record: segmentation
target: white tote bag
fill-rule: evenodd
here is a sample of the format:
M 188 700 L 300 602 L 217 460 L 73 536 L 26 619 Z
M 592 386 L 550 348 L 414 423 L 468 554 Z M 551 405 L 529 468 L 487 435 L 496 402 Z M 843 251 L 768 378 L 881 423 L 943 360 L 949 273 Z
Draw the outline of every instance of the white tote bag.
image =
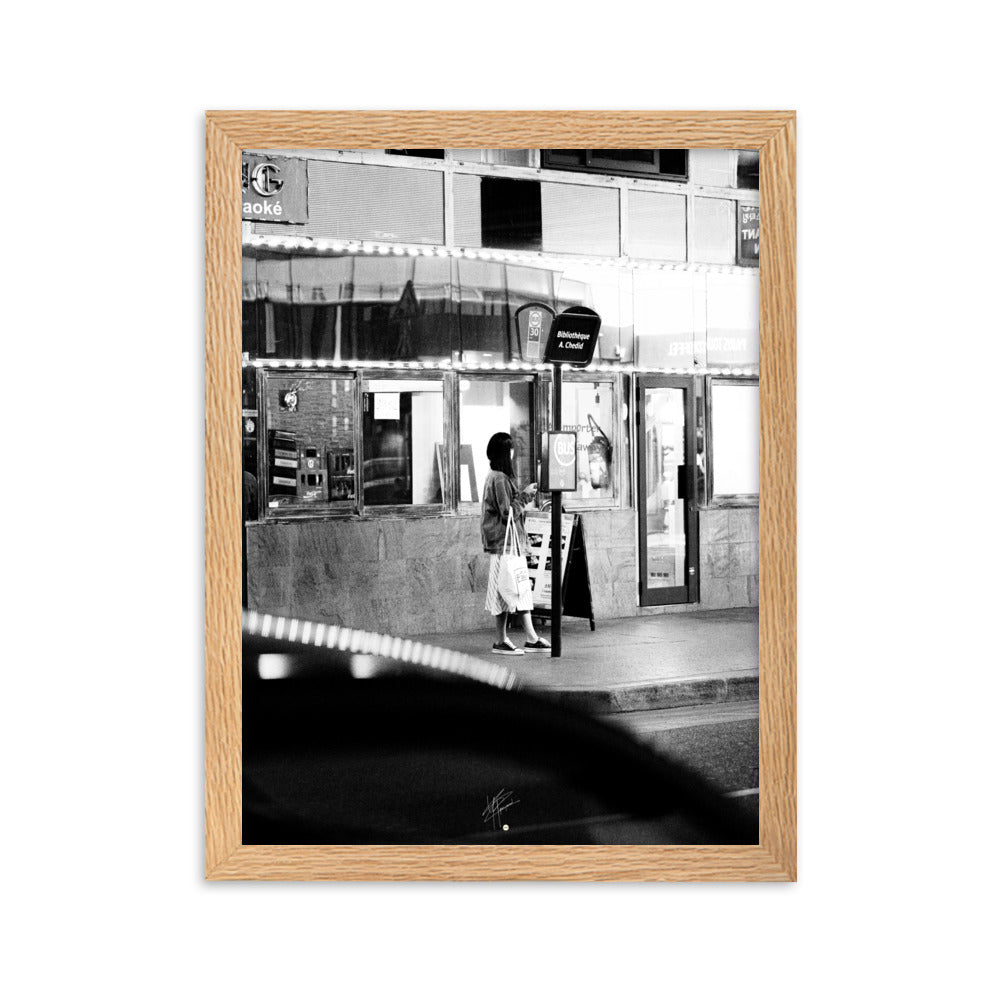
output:
M 500 560 L 499 593 L 506 604 L 520 612 L 533 610 L 532 587 L 525 556 L 520 550 L 518 534 L 512 522 L 513 511 L 509 510 L 504 542 Z

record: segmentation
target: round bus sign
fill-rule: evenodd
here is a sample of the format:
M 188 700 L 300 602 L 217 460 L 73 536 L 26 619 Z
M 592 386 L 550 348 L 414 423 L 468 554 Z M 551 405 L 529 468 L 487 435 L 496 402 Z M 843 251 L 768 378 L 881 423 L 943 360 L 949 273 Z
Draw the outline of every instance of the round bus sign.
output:
M 575 435 L 571 434 L 554 434 L 554 452 L 556 460 L 561 466 L 569 466 L 574 463 L 576 456 L 576 450 Z
M 542 435 L 542 481 L 539 488 L 544 492 L 562 491 L 569 492 L 577 490 L 577 437 L 575 432 L 552 432 Z

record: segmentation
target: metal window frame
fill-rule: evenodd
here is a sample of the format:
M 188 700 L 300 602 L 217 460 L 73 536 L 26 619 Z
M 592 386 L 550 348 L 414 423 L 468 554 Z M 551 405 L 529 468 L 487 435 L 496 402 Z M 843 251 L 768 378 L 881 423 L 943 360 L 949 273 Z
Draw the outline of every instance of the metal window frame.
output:
M 454 373 L 422 369 L 393 371 L 361 365 L 334 371 L 304 371 L 299 367 L 269 366 L 257 369 L 257 413 L 258 425 L 257 470 L 259 497 L 259 521 L 378 519 L 384 517 L 411 517 L 444 516 L 455 513 L 454 486 L 456 482 L 458 454 L 453 445 L 453 398 L 456 388 Z M 327 501 L 323 503 L 289 503 L 277 508 L 268 507 L 267 474 L 267 445 L 269 425 L 266 388 L 269 377 L 325 382 L 337 379 L 353 383 L 355 471 L 355 499 L 351 501 Z M 443 423 L 442 427 L 446 476 L 441 504 L 383 505 L 364 504 L 362 402 L 365 381 L 434 381 L 442 384 Z
M 453 429 L 451 414 L 453 407 L 454 380 L 448 377 L 450 373 L 425 369 L 413 370 L 388 370 L 359 366 L 357 370 L 358 386 L 356 401 L 357 413 L 358 460 L 357 467 L 360 486 L 358 493 L 358 516 L 368 519 L 377 519 L 385 517 L 412 517 L 441 516 L 454 513 L 454 501 L 453 494 L 455 478 L 452 473 Z M 364 501 L 364 480 L 363 425 L 362 408 L 365 381 L 433 381 L 442 383 L 442 427 L 444 451 L 444 465 L 446 482 L 442 484 L 442 504 L 367 505 Z
M 458 487 L 460 472 L 461 421 L 461 397 L 460 384 L 463 379 L 473 382 L 527 383 L 530 387 L 531 424 L 529 465 L 533 470 L 537 469 L 538 456 L 540 380 L 539 373 L 522 373 L 506 371 L 476 372 L 461 371 L 449 373 L 453 381 L 453 426 L 455 435 L 450 475 L 454 487 L 454 512 L 460 516 L 479 515 L 481 510 L 481 501 L 461 501 Z
M 617 510 L 628 509 L 630 497 L 629 463 L 623 460 L 623 438 L 621 414 L 622 408 L 624 372 L 584 372 L 566 368 L 563 374 L 563 389 L 572 384 L 603 382 L 610 383 L 612 394 L 612 412 L 614 419 L 611 437 L 612 447 L 612 459 L 611 480 L 614 495 L 609 498 L 574 499 L 572 493 L 563 494 L 563 512 L 581 513 L 590 510 Z M 550 370 L 542 373 L 539 380 L 538 409 L 538 432 L 542 433 L 553 430 L 550 419 L 552 378 Z
M 316 371 L 304 371 L 300 368 L 280 367 L 258 368 L 257 373 L 257 411 L 258 429 L 257 452 L 258 504 L 258 520 L 266 522 L 290 520 L 344 519 L 358 514 L 360 467 L 358 460 L 360 443 L 358 379 L 356 371 L 348 370 L 334 372 Z M 268 434 L 270 427 L 268 408 L 267 386 L 269 378 L 278 378 L 328 382 L 332 379 L 351 382 L 354 396 L 355 500 L 284 504 L 272 509 L 269 504 L 270 494 L 268 475 Z

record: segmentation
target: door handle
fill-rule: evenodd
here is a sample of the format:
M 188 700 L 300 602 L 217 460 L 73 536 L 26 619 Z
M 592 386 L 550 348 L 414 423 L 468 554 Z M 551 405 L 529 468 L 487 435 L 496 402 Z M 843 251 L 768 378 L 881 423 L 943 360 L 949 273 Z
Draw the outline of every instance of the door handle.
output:
M 678 499 L 694 499 L 695 489 L 694 465 L 681 465 L 677 467 L 677 479 Z

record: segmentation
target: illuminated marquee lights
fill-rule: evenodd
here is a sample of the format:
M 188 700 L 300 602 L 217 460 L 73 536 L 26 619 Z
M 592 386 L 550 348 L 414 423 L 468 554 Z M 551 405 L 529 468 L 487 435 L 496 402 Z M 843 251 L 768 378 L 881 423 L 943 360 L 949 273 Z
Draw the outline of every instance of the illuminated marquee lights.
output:
M 492 363 L 486 362 L 463 362 L 443 360 L 439 362 L 421 361 L 327 360 L 262 358 L 255 359 L 243 358 L 243 367 L 290 369 L 311 368 L 345 370 L 409 370 L 471 372 L 551 372 L 552 365 L 523 362 Z M 667 367 L 599 363 L 571 370 L 586 374 L 609 374 L 613 373 L 688 376 L 700 375 L 718 377 L 758 377 L 758 372 L 748 367 L 709 367 L 703 366 Z
M 632 270 L 666 271 L 737 275 L 755 274 L 757 269 L 728 265 L 682 262 L 670 262 L 639 258 L 582 256 L 576 257 L 561 257 L 544 254 L 531 254 L 462 247 L 437 247 L 358 241 L 338 241 L 300 236 L 293 237 L 250 234 L 243 237 L 244 246 L 275 251 L 307 251 L 319 255 L 436 256 L 524 265 L 549 265 L 620 268 Z
M 723 274 L 752 274 L 756 270 L 736 266 L 681 262 L 667 262 L 618 257 L 554 257 L 550 255 L 505 252 L 475 248 L 394 244 L 363 241 L 340 241 L 299 236 L 272 236 L 251 234 L 244 237 L 244 246 L 281 251 L 304 250 L 315 254 L 397 256 L 431 256 L 486 260 L 524 265 L 547 265 L 626 268 L 633 270 L 670 271 Z M 508 371 L 541 372 L 550 370 L 551 366 L 518 361 L 505 363 L 438 361 L 350 361 L 290 359 L 257 359 L 252 362 L 244 358 L 244 366 L 297 369 L 301 368 L 354 369 L 416 369 L 467 372 L 471 371 L 498 372 Z M 694 375 L 756 377 L 758 373 L 751 368 L 732 368 L 696 366 L 680 367 L 665 367 L 594 363 L 580 371 L 588 373 L 664 374 L 685 376 Z
M 323 647 L 361 655 L 386 657 L 390 659 L 462 676 L 510 691 L 520 686 L 520 680 L 514 672 L 502 666 L 484 663 L 464 654 L 425 643 L 383 634 L 251 611 L 243 610 L 243 629 L 246 634 L 306 647 Z M 265 667 L 270 671 L 265 679 L 286 676 L 291 665 L 284 656 L 285 663 Z M 265 664 L 262 660 L 259 669 L 264 678 Z

